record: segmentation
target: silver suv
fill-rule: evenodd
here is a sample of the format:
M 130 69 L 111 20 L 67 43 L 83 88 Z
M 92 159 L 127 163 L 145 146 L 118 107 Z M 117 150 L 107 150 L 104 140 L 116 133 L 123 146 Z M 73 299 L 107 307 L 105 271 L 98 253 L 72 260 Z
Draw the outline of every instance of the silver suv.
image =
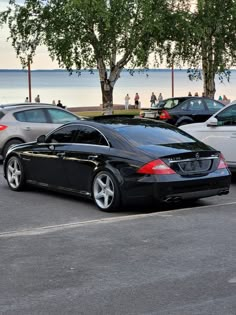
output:
M 10 104 L 0 105 L 0 157 L 4 158 L 9 148 L 10 147 L 16 144 L 33 141 L 40 135 L 45 134 L 54 129 L 65 123 L 78 120 L 83 118 L 76 115 L 64 109 L 48 104 L 30 103 L 20 104 Z

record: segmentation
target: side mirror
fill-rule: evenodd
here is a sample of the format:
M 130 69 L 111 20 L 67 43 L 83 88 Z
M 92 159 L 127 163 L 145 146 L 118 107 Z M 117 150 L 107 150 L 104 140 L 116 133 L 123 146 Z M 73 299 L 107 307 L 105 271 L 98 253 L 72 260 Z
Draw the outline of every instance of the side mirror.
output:
M 206 125 L 209 126 L 218 126 L 218 121 L 216 117 L 211 117 L 206 121 Z
M 36 141 L 37 139 L 37 143 L 45 143 L 46 141 L 46 136 L 44 135 L 39 135 L 41 136 L 37 137 Z

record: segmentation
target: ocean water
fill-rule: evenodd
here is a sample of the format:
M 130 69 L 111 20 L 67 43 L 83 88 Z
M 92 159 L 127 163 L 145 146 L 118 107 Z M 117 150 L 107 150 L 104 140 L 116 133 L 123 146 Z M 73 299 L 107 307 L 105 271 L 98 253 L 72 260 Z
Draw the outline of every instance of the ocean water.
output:
M 69 75 L 67 71 L 59 70 L 35 70 L 31 72 L 32 96 L 33 101 L 37 94 L 39 94 L 42 102 L 47 102 L 51 103 L 60 99 L 64 105 L 69 107 L 86 106 L 96 106 L 100 104 L 102 99 L 99 80 L 97 71 L 92 74 L 84 72 L 79 76 L 75 73 Z M 161 92 L 164 98 L 172 97 L 172 79 L 171 70 L 167 69 L 160 69 L 156 70 L 150 70 L 146 72 L 140 72 L 136 71 L 132 76 L 125 69 L 122 73 L 114 88 L 113 100 L 114 104 L 124 104 L 124 98 L 127 93 L 130 95 L 130 104 L 134 103 L 134 96 L 137 91 L 140 95 L 141 107 L 146 107 L 150 105 L 150 96 L 153 91 L 157 96 Z M 0 103 L 19 102 L 24 101 L 26 96 L 28 96 L 28 75 L 26 70 L 0 70 Z M 202 81 L 189 81 L 186 70 L 174 70 L 174 96 L 186 96 L 190 90 L 193 94 L 197 91 L 201 96 L 203 84 Z M 218 99 L 219 95 L 225 94 L 228 98 L 232 100 L 236 99 L 236 70 L 232 71 L 230 82 L 219 83 L 216 78 L 216 93 L 215 98 Z

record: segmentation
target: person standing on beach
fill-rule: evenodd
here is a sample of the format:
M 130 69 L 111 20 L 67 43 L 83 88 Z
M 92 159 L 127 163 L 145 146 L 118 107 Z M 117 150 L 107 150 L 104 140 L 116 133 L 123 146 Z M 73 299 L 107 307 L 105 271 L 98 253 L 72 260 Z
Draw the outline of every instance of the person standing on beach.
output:
M 40 96 L 38 94 L 35 98 L 35 102 L 38 103 L 40 103 Z
M 159 93 L 158 100 L 158 102 L 162 101 L 163 99 L 162 93 Z
M 139 100 L 140 98 L 138 93 L 136 93 L 134 99 L 134 104 L 136 109 L 140 108 L 139 107 Z
M 128 93 L 125 97 L 125 109 L 128 110 L 129 108 L 129 102 L 130 98 Z
M 27 96 L 25 99 L 26 104 L 28 101 L 29 103 L 29 98 Z
M 157 98 L 155 94 L 154 93 L 153 91 L 150 98 L 151 105 L 152 106 L 150 107 L 155 106 Z

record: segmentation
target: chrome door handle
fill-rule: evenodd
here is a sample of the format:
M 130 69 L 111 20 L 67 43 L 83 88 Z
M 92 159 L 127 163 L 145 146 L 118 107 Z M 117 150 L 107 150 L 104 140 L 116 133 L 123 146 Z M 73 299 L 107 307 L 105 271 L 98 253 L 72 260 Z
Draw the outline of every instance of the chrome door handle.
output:
M 99 155 L 89 155 L 88 158 L 89 160 L 93 160 L 99 157 L 97 156 Z
M 65 156 L 65 152 L 63 152 L 55 154 L 59 157 L 64 157 Z
M 29 127 L 25 127 L 24 130 L 29 131 L 31 131 L 31 128 Z

